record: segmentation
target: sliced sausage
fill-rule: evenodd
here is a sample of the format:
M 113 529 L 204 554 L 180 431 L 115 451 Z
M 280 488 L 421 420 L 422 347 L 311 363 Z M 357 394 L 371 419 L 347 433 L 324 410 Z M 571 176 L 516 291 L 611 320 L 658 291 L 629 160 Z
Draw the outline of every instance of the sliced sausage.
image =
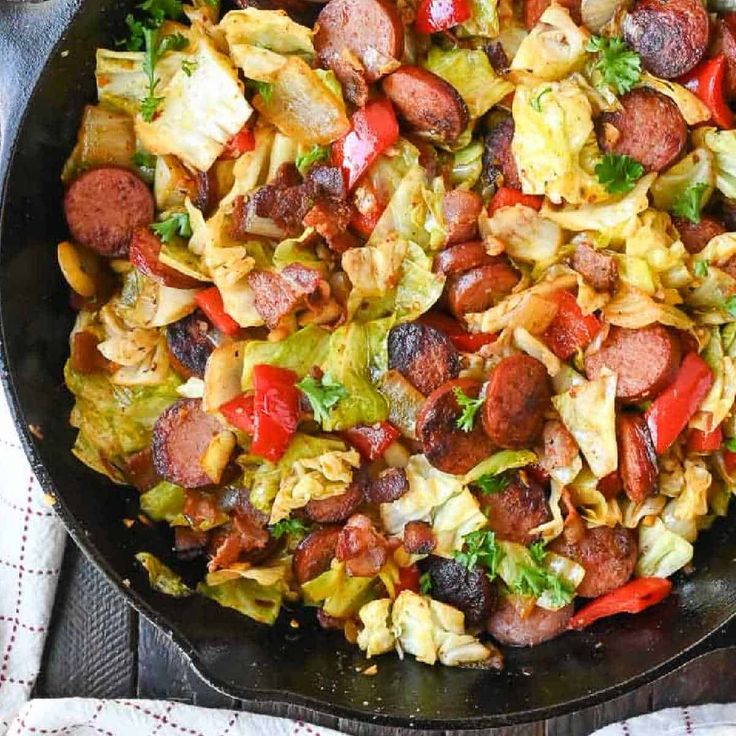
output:
M 617 416 L 617 430 L 619 450 L 619 468 L 624 489 L 627 495 L 633 502 L 638 503 L 655 493 L 657 488 L 658 466 L 655 448 L 646 422 L 643 415 L 626 413 Z
M 346 492 L 339 495 L 319 500 L 310 500 L 305 507 L 305 513 L 311 521 L 323 523 L 332 523 L 347 520 L 360 506 L 364 500 L 364 492 L 366 485 L 366 479 L 362 473 L 358 473 Z
M 544 421 L 544 414 L 550 403 L 551 389 L 547 371 L 539 361 L 524 354 L 517 354 L 504 359 L 495 367 L 490 376 L 486 391 L 486 398 L 483 410 L 483 425 L 488 436 L 494 444 L 501 448 L 516 449 L 532 446 L 540 437 Z
M 335 556 L 340 531 L 340 527 L 328 526 L 316 530 L 307 535 L 298 545 L 293 555 L 292 566 L 294 574 L 298 583 L 302 584 L 318 576 L 329 569 L 332 560 Z
M 416 432 L 427 460 L 435 467 L 445 472 L 460 475 L 465 473 L 491 454 L 493 450 L 493 444 L 484 432 L 481 422 L 477 416 L 471 431 L 466 432 L 458 427 L 457 423 L 462 411 L 457 401 L 454 389 L 460 389 L 467 397 L 478 398 L 482 383 L 469 379 L 458 379 L 443 384 L 428 397 L 417 415 Z
M 726 63 L 723 90 L 727 99 L 732 100 L 736 95 L 736 13 L 724 13 L 722 18 L 717 21 L 716 37 L 712 52 L 714 54 L 722 53 Z
M 116 167 L 101 167 L 86 171 L 73 181 L 66 193 L 64 203 L 66 219 L 73 239 L 107 257 L 122 257 L 127 256 L 134 228 L 150 225 L 154 216 L 154 201 L 152 193 L 144 182 L 129 170 Z
M 495 593 L 484 570 L 477 567 L 471 570 L 452 559 L 431 555 L 418 563 L 423 573 L 429 573 L 431 584 L 431 594 L 433 598 L 459 609 L 465 614 L 465 622 L 467 626 L 473 626 L 481 623 L 488 617 L 495 603 Z
M 455 87 L 437 75 L 421 67 L 405 65 L 385 78 L 382 83 L 383 91 L 393 103 L 400 117 L 413 131 L 426 134 L 439 139 L 444 143 L 453 143 L 465 130 L 469 122 L 469 114 L 466 104 Z
M 607 368 L 617 375 L 616 396 L 623 401 L 635 403 L 653 398 L 674 380 L 681 361 L 681 344 L 677 334 L 660 324 L 653 324 L 643 328 L 631 329 L 612 326 L 608 335 L 597 352 L 587 355 L 585 359 L 585 368 L 588 378 L 594 379 L 599 376 L 603 368 Z
M 628 45 L 640 55 L 643 67 L 655 76 L 666 79 L 674 79 L 683 75 L 695 67 L 705 54 L 709 39 L 709 19 L 705 7 L 697 0 L 639 0 L 623 21 L 623 36 Z
M 504 118 L 491 127 L 484 139 L 484 148 L 482 158 L 482 179 L 485 186 L 495 188 L 504 186 L 520 190 L 521 184 L 517 166 L 512 151 L 512 144 L 515 128 L 513 117 L 509 116 Z
M 492 613 L 487 622 L 487 630 L 496 641 L 503 645 L 521 647 L 534 646 L 554 638 L 565 632 L 575 606 L 571 603 L 555 612 L 535 606 L 529 612 L 525 612 L 523 603 L 519 600 L 512 596 L 504 596 L 500 601 L 497 609 Z
M 578 455 L 579 449 L 574 438 L 561 421 L 554 419 L 545 422 L 542 433 L 543 453 L 539 461 L 540 467 L 548 473 L 552 473 L 556 470 L 569 467 Z
M 367 102 L 369 85 L 395 66 L 403 51 L 403 25 L 395 5 L 387 0 L 331 0 L 319 14 L 314 39 L 314 45 L 322 65 L 332 69 L 342 84 L 346 99 L 361 108 Z
M 412 554 L 428 554 L 432 552 L 436 546 L 436 540 L 430 523 L 419 521 L 411 521 L 405 525 L 403 542 L 405 549 Z
M 618 470 L 612 472 L 597 481 L 597 488 L 604 496 L 608 500 L 614 499 L 620 494 L 623 488 L 620 472 L 619 474 Z
M 659 172 L 673 164 L 683 151 L 687 140 L 687 125 L 677 105 L 668 97 L 652 89 L 643 87 L 635 89 L 619 98 L 623 109 L 602 114 L 597 122 L 598 140 L 601 147 L 607 153 L 625 154 L 640 162 L 647 171 Z
M 677 229 L 681 240 L 688 252 L 692 254 L 700 253 L 705 247 L 711 239 L 726 232 L 726 228 L 715 218 L 708 216 L 702 216 L 699 223 L 694 223 L 685 218 L 673 217 L 673 223 Z
M 156 471 L 163 478 L 185 488 L 195 488 L 211 485 L 212 481 L 201 466 L 201 460 L 211 441 L 223 429 L 216 417 L 206 414 L 202 409 L 200 399 L 182 399 L 175 402 L 161 414 L 154 425 L 152 443 L 153 460 Z
M 618 266 L 613 257 L 603 254 L 588 244 L 583 242 L 577 245 L 571 261 L 572 268 L 579 273 L 588 284 L 597 291 L 606 291 L 611 292 L 615 289 L 618 279 Z
M 446 245 L 452 245 L 472 240 L 478 237 L 478 219 L 483 205 L 481 197 L 475 192 L 458 189 L 454 189 L 444 194 L 443 204 L 447 233 Z
M 377 531 L 368 517 L 362 514 L 354 514 L 339 532 L 336 550 L 336 559 L 345 562 L 345 568 L 349 576 L 368 577 L 378 574 L 388 558 L 388 545 L 386 539 Z
M 139 271 L 153 280 L 165 286 L 181 289 L 192 289 L 202 286 L 202 282 L 184 274 L 162 263 L 159 259 L 162 243 L 158 237 L 146 227 L 139 227 L 134 231 L 130 247 L 129 257 L 131 262 Z
M 370 503 L 390 503 L 399 499 L 409 490 L 409 485 L 406 473 L 403 468 L 389 468 L 381 473 L 376 479 L 369 482 L 366 488 L 366 497 Z
M 202 312 L 198 310 L 191 314 L 169 325 L 166 332 L 169 350 L 174 356 L 192 375 L 203 378 L 207 361 L 215 346 L 214 329 Z
M 389 368 L 396 370 L 407 378 L 420 392 L 427 395 L 447 381 L 456 377 L 460 370 L 460 360 L 458 352 L 448 337 L 438 329 L 419 322 L 399 324 L 390 330 L 388 338 L 388 354 Z
M 585 568 L 585 575 L 577 591 L 578 595 L 588 598 L 595 598 L 626 583 L 633 574 L 638 554 L 638 547 L 634 534 L 629 530 L 622 527 L 611 528 L 603 526 L 588 529 L 582 540 L 574 544 L 569 542 L 563 535 L 554 540 L 549 546 L 550 550 L 573 560 Z
M 508 261 L 504 256 L 494 257 L 492 263 L 474 268 L 458 275 L 448 278 L 445 287 L 445 296 L 449 310 L 460 321 L 466 313 L 481 312 L 493 306 L 510 293 L 520 280 L 520 274 Z
M 551 517 L 544 488 L 527 474 L 518 474 L 508 486 L 499 493 L 483 494 L 478 497 L 483 512 L 488 518 L 489 527 L 501 539 L 521 544 L 527 546 L 538 538 L 531 530 L 548 521 Z
M 471 269 L 494 262 L 495 258 L 487 253 L 484 243 L 480 241 L 470 241 L 447 247 L 435 256 L 433 267 L 434 271 L 449 276 L 459 274 Z

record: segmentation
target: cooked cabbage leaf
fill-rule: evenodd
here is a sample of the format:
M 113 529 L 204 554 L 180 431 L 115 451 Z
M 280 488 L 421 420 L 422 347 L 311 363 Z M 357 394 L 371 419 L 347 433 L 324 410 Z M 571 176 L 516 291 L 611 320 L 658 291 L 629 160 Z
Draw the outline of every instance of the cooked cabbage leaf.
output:
M 185 584 L 180 575 L 176 573 L 153 554 L 146 552 L 140 552 L 135 555 L 136 558 L 146 571 L 148 575 L 149 582 L 152 588 L 160 592 L 173 597 L 187 597 L 195 593 L 190 587 Z
M 666 578 L 689 563 L 693 556 L 693 546 L 682 537 L 667 528 L 661 519 L 655 519 L 652 525 L 639 525 L 639 556 L 635 570 L 636 575 L 640 577 L 659 577 Z
M 224 31 L 228 45 L 246 44 L 270 50 L 278 54 L 296 54 L 306 56 L 309 60 L 314 54 L 314 47 L 312 41 L 313 32 L 308 28 L 293 22 L 283 10 L 264 10 L 254 7 L 248 7 L 241 10 L 230 11 L 223 18 L 218 27 Z
M 210 598 L 223 607 L 231 608 L 246 616 L 258 622 L 271 625 L 276 622 L 282 603 L 282 592 L 275 586 L 264 586 L 252 579 L 240 578 L 215 585 L 200 583 L 197 587 L 197 592 L 206 597 Z

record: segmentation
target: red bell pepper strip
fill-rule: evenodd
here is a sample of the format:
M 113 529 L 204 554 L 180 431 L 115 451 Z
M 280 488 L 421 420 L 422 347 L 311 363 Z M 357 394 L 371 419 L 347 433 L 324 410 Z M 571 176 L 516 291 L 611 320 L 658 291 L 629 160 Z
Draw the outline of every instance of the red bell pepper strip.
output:
M 688 437 L 687 448 L 688 452 L 701 453 L 708 453 L 717 451 L 721 447 L 723 440 L 723 434 L 721 426 L 719 424 L 716 428 L 708 432 L 697 429 L 692 429 Z
M 221 159 L 234 159 L 238 158 L 244 153 L 255 149 L 255 136 L 253 130 L 246 125 L 227 142 L 220 156 Z
M 558 358 L 565 360 L 572 356 L 577 350 L 589 344 L 601 328 L 601 322 L 593 315 L 583 315 L 574 295 L 565 290 L 559 290 L 555 296 L 558 306 L 558 311 L 543 336 L 544 341 Z
M 253 435 L 255 431 L 255 396 L 251 393 L 249 394 L 242 394 L 220 406 L 218 410 L 229 423 L 248 434 Z
M 719 54 L 702 62 L 687 74 L 682 77 L 677 81 L 697 96 L 710 110 L 712 119 L 719 127 L 728 129 L 733 127 L 734 121 L 733 113 L 727 105 L 724 95 L 724 78 L 726 67 L 726 60 L 723 54 Z
M 417 9 L 415 28 L 419 33 L 426 34 L 444 31 L 468 20 L 471 16 L 471 8 L 468 0 L 421 0 Z
M 383 151 L 397 140 L 399 133 L 399 127 L 391 102 L 383 97 L 368 102 L 365 107 L 356 111 L 351 118 L 352 128 L 345 136 L 334 143 L 332 149 L 332 163 L 342 169 L 348 189 L 352 189 L 360 177 Z
M 400 436 L 400 432 L 390 422 L 384 421 L 373 425 L 358 425 L 343 431 L 342 436 L 359 451 L 362 457 L 368 461 L 373 461 L 383 456 L 387 448 Z
M 195 300 L 200 308 L 214 325 L 222 332 L 230 336 L 236 335 L 241 329 L 237 322 L 226 313 L 221 295 L 217 287 L 214 286 L 197 292 L 195 296 Z
M 471 333 L 466 331 L 459 322 L 447 315 L 437 312 L 427 312 L 420 317 L 419 321 L 444 332 L 457 349 L 463 352 L 475 352 L 481 347 L 494 341 L 498 336 L 494 333 Z
M 395 592 L 396 596 L 404 590 L 409 590 L 418 593 L 420 589 L 420 582 L 421 574 L 419 568 L 414 564 L 408 566 L 399 568 L 399 578 L 398 582 L 395 586 Z
M 631 581 L 616 589 L 597 598 L 582 608 L 570 618 L 569 629 L 581 629 L 586 627 L 601 618 L 622 613 L 638 613 L 658 603 L 668 596 L 672 588 L 672 583 L 669 579 L 653 577 L 643 577 Z
M 497 210 L 504 207 L 517 205 L 518 204 L 532 208 L 539 211 L 543 202 L 543 197 L 536 195 L 527 195 L 516 189 L 508 187 L 500 187 L 496 192 L 490 201 L 488 207 L 488 212 L 490 216 Z
M 685 428 L 689 420 L 693 416 L 708 393 L 714 381 L 711 370 L 705 361 L 696 353 L 690 352 L 685 357 L 673 382 L 654 400 L 644 414 L 658 455 L 664 453 L 673 443 Z
M 732 477 L 736 472 L 736 452 L 725 450 L 723 453 L 723 458 L 726 471 Z
M 254 432 L 251 452 L 273 462 L 281 458 L 296 430 L 300 414 L 300 403 L 301 393 L 295 384 L 299 377 L 292 371 L 269 365 L 256 365 L 253 370 L 254 400 Z

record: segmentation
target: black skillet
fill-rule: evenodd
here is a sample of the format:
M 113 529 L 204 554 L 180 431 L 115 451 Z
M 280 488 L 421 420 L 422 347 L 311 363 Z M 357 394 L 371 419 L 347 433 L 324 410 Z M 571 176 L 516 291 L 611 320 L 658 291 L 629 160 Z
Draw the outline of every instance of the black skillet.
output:
M 69 452 L 74 435 L 66 420 L 71 402 L 60 377 L 73 315 L 68 306 L 68 293 L 56 266 L 55 245 L 66 234 L 62 215 L 59 171 L 73 144 L 83 104 L 94 99 L 94 54 L 96 46 L 111 46 L 123 32 L 123 19 L 133 3 L 116 0 L 58 0 L 22 5 L 0 1 L 0 122 L 2 133 L 0 173 L 4 193 L 0 237 L 0 313 L 3 335 L 1 373 L 26 450 L 45 489 L 55 496 L 57 510 L 73 538 L 130 603 L 174 639 L 209 683 L 246 703 L 249 709 L 280 715 L 301 715 L 334 727 L 338 717 L 385 725 L 432 729 L 472 729 L 539 720 L 601 702 L 667 672 L 708 647 L 714 633 L 736 613 L 736 517 L 721 521 L 698 542 L 695 573 L 678 581 L 675 594 L 658 607 L 637 616 L 619 618 L 529 650 L 506 650 L 507 668 L 502 674 L 470 669 L 432 668 L 392 656 L 380 658 L 376 677 L 358 675 L 367 662 L 337 634 L 320 631 L 306 615 L 295 613 L 302 627 L 292 628 L 289 613 L 271 630 L 201 598 L 174 600 L 151 591 L 133 560 L 133 553 L 146 548 L 168 559 L 171 540 L 165 532 L 140 526 L 127 530 L 120 519 L 135 516 L 136 492 L 112 485 L 77 462 Z M 42 430 L 42 441 L 28 433 L 29 422 Z M 198 572 L 184 567 L 185 576 Z

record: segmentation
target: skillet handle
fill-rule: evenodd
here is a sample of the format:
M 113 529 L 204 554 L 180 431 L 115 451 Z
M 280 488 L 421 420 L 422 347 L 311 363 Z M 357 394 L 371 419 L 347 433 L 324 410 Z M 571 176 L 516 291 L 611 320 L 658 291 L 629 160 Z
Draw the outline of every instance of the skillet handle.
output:
M 0 181 L 4 181 L 4 171 L 9 153 L 9 141 L 13 140 L 15 131 L 32 90 L 48 59 L 69 23 L 85 0 L 44 0 L 33 2 L 21 1 L 0 1 L 0 100 L 4 103 L 0 105 Z

